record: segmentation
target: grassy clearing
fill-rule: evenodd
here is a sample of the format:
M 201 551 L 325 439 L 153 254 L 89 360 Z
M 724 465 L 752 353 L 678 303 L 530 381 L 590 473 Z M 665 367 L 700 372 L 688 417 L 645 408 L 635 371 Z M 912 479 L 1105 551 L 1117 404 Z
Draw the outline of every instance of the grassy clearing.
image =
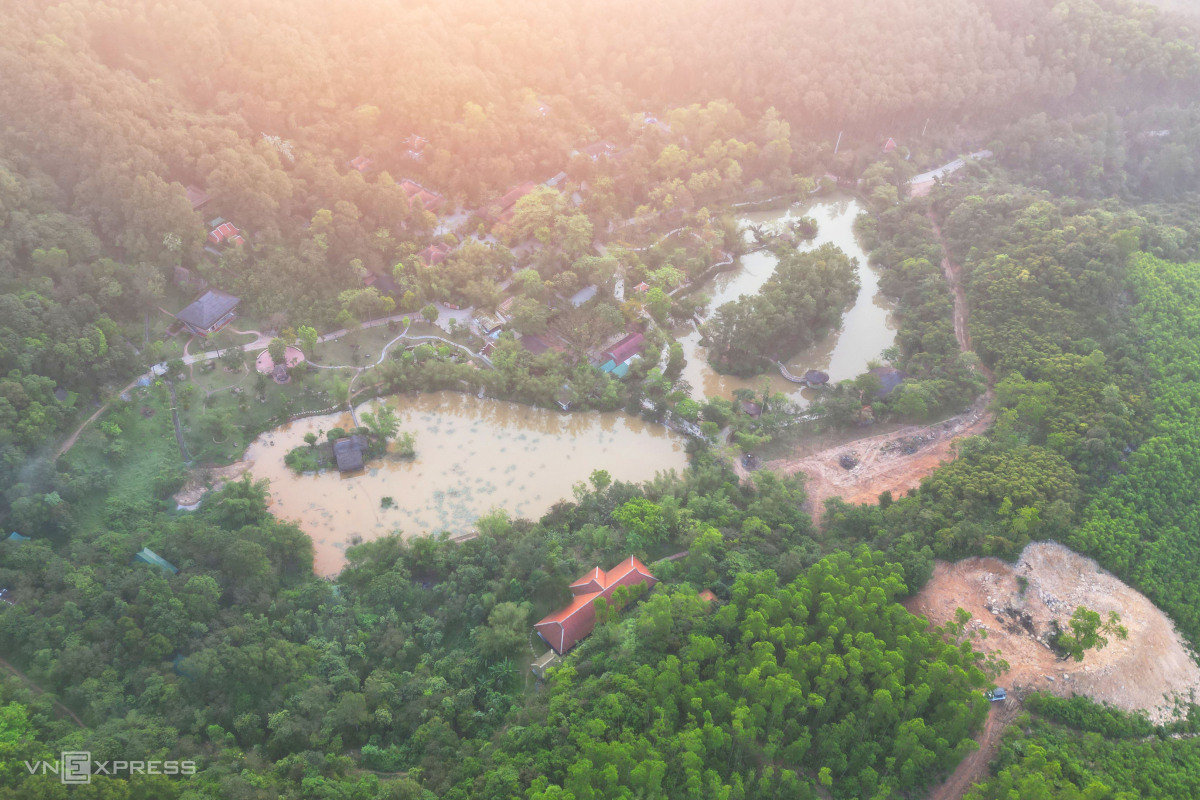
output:
M 137 388 L 131 391 L 129 403 L 118 399 L 100 421 L 116 424 L 119 434 L 108 433 L 98 424 L 89 427 L 66 458 L 72 469 L 110 477 L 105 486 L 86 501 L 75 503 L 82 531 L 102 527 L 106 509 L 113 506 L 141 504 L 161 494 L 159 478 L 183 467 L 171 420 L 169 395 L 164 387 Z
M 348 365 L 365 366 L 376 362 L 384 345 L 400 334 L 405 329 L 401 323 L 366 329 L 352 330 L 339 339 L 317 345 L 314 359 L 316 363 L 327 365 Z
M 226 464 L 238 459 L 253 438 L 262 432 L 282 423 L 295 414 L 329 408 L 334 402 L 334 387 L 338 380 L 349 382 L 353 370 L 319 370 L 300 367 L 293 369 L 291 382 L 280 386 L 267 376 L 260 376 L 249 366 L 251 359 L 248 353 L 246 359 L 247 367 L 239 373 L 230 373 L 220 366 L 208 373 L 197 368 L 194 379 L 177 383 L 177 395 L 180 400 L 180 417 L 186 443 L 194 459 L 199 463 Z

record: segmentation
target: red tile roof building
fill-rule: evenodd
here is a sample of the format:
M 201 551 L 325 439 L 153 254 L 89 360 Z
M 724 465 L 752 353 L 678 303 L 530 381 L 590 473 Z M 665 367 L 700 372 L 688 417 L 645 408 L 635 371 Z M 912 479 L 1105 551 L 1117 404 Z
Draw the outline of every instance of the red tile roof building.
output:
M 626 361 L 639 352 L 646 338 L 640 333 L 632 333 L 620 340 L 611 348 L 602 354 L 602 358 L 611 360 L 616 364 L 620 364 Z
M 527 181 L 513 188 L 500 198 L 487 206 L 483 214 L 491 221 L 509 223 L 515 214 L 515 205 L 523 197 L 531 192 L 538 185 L 531 181 Z
M 445 261 L 450 251 L 450 247 L 443 243 L 437 243 L 426 248 L 417 255 L 427 266 L 433 266 L 441 263 Z
M 209 196 L 200 188 L 194 185 L 188 185 L 185 190 L 187 198 L 193 210 L 197 210 L 209 201 Z
M 658 581 L 636 557 L 632 556 L 606 572 L 597 566 L 571 584 L 570 588 L 575 597 L 567 607 L 546 617 L 534 626 L 536 632 L 556 653 L 562 654 L 568 651 L 579 641 L 591 633 L 595 625 L 595 598 L 602 597 L 610 602 L 613 594 L 619 586 L 631 587 L 644 584 L 651 589 Z
M 244 240 L 240 233 L 239 229 L 231 223 L 224 222 L 211 231 L 208 237 L 208 241 L 214 245 L 218 245 L 224 242 L 228 242 L 240 246 L 244 244 Z
M 427 189 L 410 179 L 404 179 L 400 182 L 400 186 L 407 196 L 411 205 L 420 199 L 422 205 L 425 210 L 436 213 L 445 203 L 445 198 L 440 194 Z
M 897 148 L 897 144 L 893 138 L 889 137 L 882 148 L 884 153 L 889 153 L 893 151 Z

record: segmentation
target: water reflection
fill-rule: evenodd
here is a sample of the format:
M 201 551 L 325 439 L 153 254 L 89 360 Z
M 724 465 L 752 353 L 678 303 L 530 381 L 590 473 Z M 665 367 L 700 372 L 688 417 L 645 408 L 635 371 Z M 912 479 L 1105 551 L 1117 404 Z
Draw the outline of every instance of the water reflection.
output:
M 450 392 L 389 398 L 385 401 L 398 411 L 401 430 L 415 433 L 417 457 L 411 461 L 390 457 L 370 464 L 366 472 L 346 477 L 334 471 L 313 475 L 296 475 L 282 463 L 287 451 L 302 444 L 305 433 L 352 426 L 348 413 L 304 419 L 259 436 L 247 450 L 246 459 L 254 461 L 253 476 L 271 480 L 272 512 L 298 522 L 315 544 L 317 574 L 335 575 L 345 563 L 344 552 L 353 536 L 369 540 L 398 530 L 411 535 L 445 530 L 456 534 L 470 531 L 478 517 L 497 507 L 515 516 L 537 518 L 557 502 L 571 497 L 572 486 L 602 468 L 620 480 L 639 481 L 654 477 L 655 472 L 686 467 L 684 440 L 660 427 L 621 413 L 561 413 Z M 393 508 L 381 508 L 383 497 L 393 497 Z
M 844 314 L 841 326 L 790 359 L 787 367 L 795 375 L 814 368 L 829 373 L 831 382 L 853 378 L 867 369 L 867 365 L 895 341 L 896 322 L 892 317 L 895 304 L 879 293 L 879 272 L 868 265 L 868 259 L 854 235 L 853 222 L 863 209 L 855 199 L 847 198 L 820 202 L 810 206 L 798 204 L 786 209 L 744 214 L 740 219 L 749 241 L 749 225 L 759 225 L 766 229 L 780 229 L 788 222 L 807 215 L 814 218 L 819 225 L 817 237 L 797 248 L 806 252 L 826 243 L 833 243 L 857 261 L 861 288 L 853 306 Z M 786 381 L 776 372 L 748 379 L 718 374 L 709 366 L 705 349 L 699 344 L 700 334 L 689 324 L 674 331 L 688 360 L 682 375 L 693 386 L 693 398 L 700 399 L 709 396 L 730 397 L 737 388 L 761 389 L 765 380 L 772 390 L 789 394 L 797 403 L 806 404 L 816 393 Z M 713 298 L 709 308 L 710 313 L 722 304 L 744 295 L 757 293 L 774 271 L 777 261 L 773 253 L 760 251 L 742 256 L 740 269 L 717 274 L 703 291 Z

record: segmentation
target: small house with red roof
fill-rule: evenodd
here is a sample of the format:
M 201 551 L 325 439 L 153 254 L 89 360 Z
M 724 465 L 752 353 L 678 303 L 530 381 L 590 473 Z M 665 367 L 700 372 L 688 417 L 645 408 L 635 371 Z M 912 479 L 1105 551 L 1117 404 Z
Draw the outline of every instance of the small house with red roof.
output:
M 445 261 L 450 251 L 449 246 L 444 243 L 439 242 L 431 245 L 418 253 L 418 256 L 426 266 L 434 266 Z
M 639 352 L 645 340 L 644 334 L 638 333 L 632 333 L 622 339 L 602 354 L 602 359 L 610 359 L 616 364 L 620 364 L 626 361 Z
M 488 204 L 484 210 L 484 216 L 491 222 L 509 223 L 515 215 L 515 205 L 523 197 L 531 192 L 538 185 L 531 181 L 527 181 L 509 190 L 505 195 L 492 203 Z
M 445 203 L 445 198 L 439 193 L 430 190 L 410 179 L 403 179 L 400 183 L 400 187 L 405 193 L 411 206 L 419 200 L 423 208 L 431 212 L 437 213 Z
M 363 155 L 359 155 L 349 161 L 350 166 L 361 173 L 365 173 L 373 166 L 373 160 Z
M 569 586 L 574 598 L 568 606 L 546 617 L 535 625 L 534 629 L 553 651 L 560 655 L 568 651 L 594 630 L 596 619 L 594 602 L 598 597 L 610 601 L 619 586 L 634 587 L 643 585 L 648 589 L 653 587 L 658 581 L 636 557 L 632 556 L 606 572 L 597 566 L 586 573 Z
M 897 148 L 897 144 L 893 138 L 889 137 L 884 144 L 882 149 L 884 153 L 891 153 Z
M 222 222 L 211 231 L 208 237 L 208 242 L 213 245 L 219 245 L 223 243 L 228 243 L 238 246 L 242 246 L 245 242 L 238 228 L 230 222 Z

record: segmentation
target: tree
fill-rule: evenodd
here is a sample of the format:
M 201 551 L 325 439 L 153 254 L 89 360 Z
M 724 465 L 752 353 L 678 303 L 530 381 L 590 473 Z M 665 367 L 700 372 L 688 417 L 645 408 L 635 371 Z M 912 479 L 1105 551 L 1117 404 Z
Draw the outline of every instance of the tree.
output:
M 299 327 L 297 332 L 301 348 L 307 357 L 311 359 L 315 357 L 315 352 L 319 337 L 317 330 L 310 326 L 304 325 Z
M 536 270 L 526 267 L 516 272 L 512 278 L 512 287 L 518 292 L 530 298 L 539 299 L 545 295 L 545 287 L 543 279 Z
M 656 286 L 652 288 L 646 293 L 645 302 L 647 308 L 651 316 L 661 325 L 666 325 L 671 307 L 671 298 L 660 288 Z
M 420 311 L 424 319 L 431 324 L 436 322 L 440 313 L 437 308 L 433 303 L 429 303 Z
M 244 365 L 244 351 L 239 347 L 233 346 L 225 349 L 221 354 L 219 358 L 220 362 L 224 368 L 233 371 L 240 370 Z
M 393 298 L 383 295 L 374 287 L 347 290 L 340 293 L 338 298 L 344 312 L 360 322 L 385 316 L 391 313 L 395 307 L 395 302 Z
M 206 507 L 212 508 L 218 523 L 230 529 L 235 530 L 243 526 L 256 524 L 264 519 L 267 514 L 268 481 L 264 480 L 253 482 L 248 473 L 241 480 L 229 483 L 218 493 L 210 497 L 212 503 L 206 503 Z
M 398 418 L 395 412 L 390 406 L 381 404 L 375 412 L 365 412 L 361 415 L 364 422 L 373 435 L 385 442 L 396 436 L 399 424 Z
M 524 335 L 539 335 L 547 332 L 551 311 L 543 302 L 527 297 L 523 297 L 516 300 L 510 310 L 512 326 L 515 331 Z
M 520 650 L 525 644 L 529 635 L 528 618 L 531 609 L 528 603 L 503 602 L 494 607 L 489 614 L 487 625 L 476 629 L 475 636 L 478 648 L 487 657 L 497 659 L 507 657 Z
M 287 344 L 281 337 L 274 337 L 268 344 L 267 350 L 273 362 L 277 365 L 282 365 L 286 363 L 286 354 Z
M 1078 606 L 1069 621 L 1070 633 L 1060 632 L 1055 642 L 1065 653 L 1065 657 L 1069 657 L 1078 662 L 1083 660 L 1086 651 L 1103 649 L 1108 643 L 1107 635 L 1115 636 L 1123 641 L 1128 635 L 1127 629 L 1120 624 L 1120 615 L 1115 611 L 1110 611 L 1107 620 L 1102 621 L 1100 614 L 1083 606 Z

